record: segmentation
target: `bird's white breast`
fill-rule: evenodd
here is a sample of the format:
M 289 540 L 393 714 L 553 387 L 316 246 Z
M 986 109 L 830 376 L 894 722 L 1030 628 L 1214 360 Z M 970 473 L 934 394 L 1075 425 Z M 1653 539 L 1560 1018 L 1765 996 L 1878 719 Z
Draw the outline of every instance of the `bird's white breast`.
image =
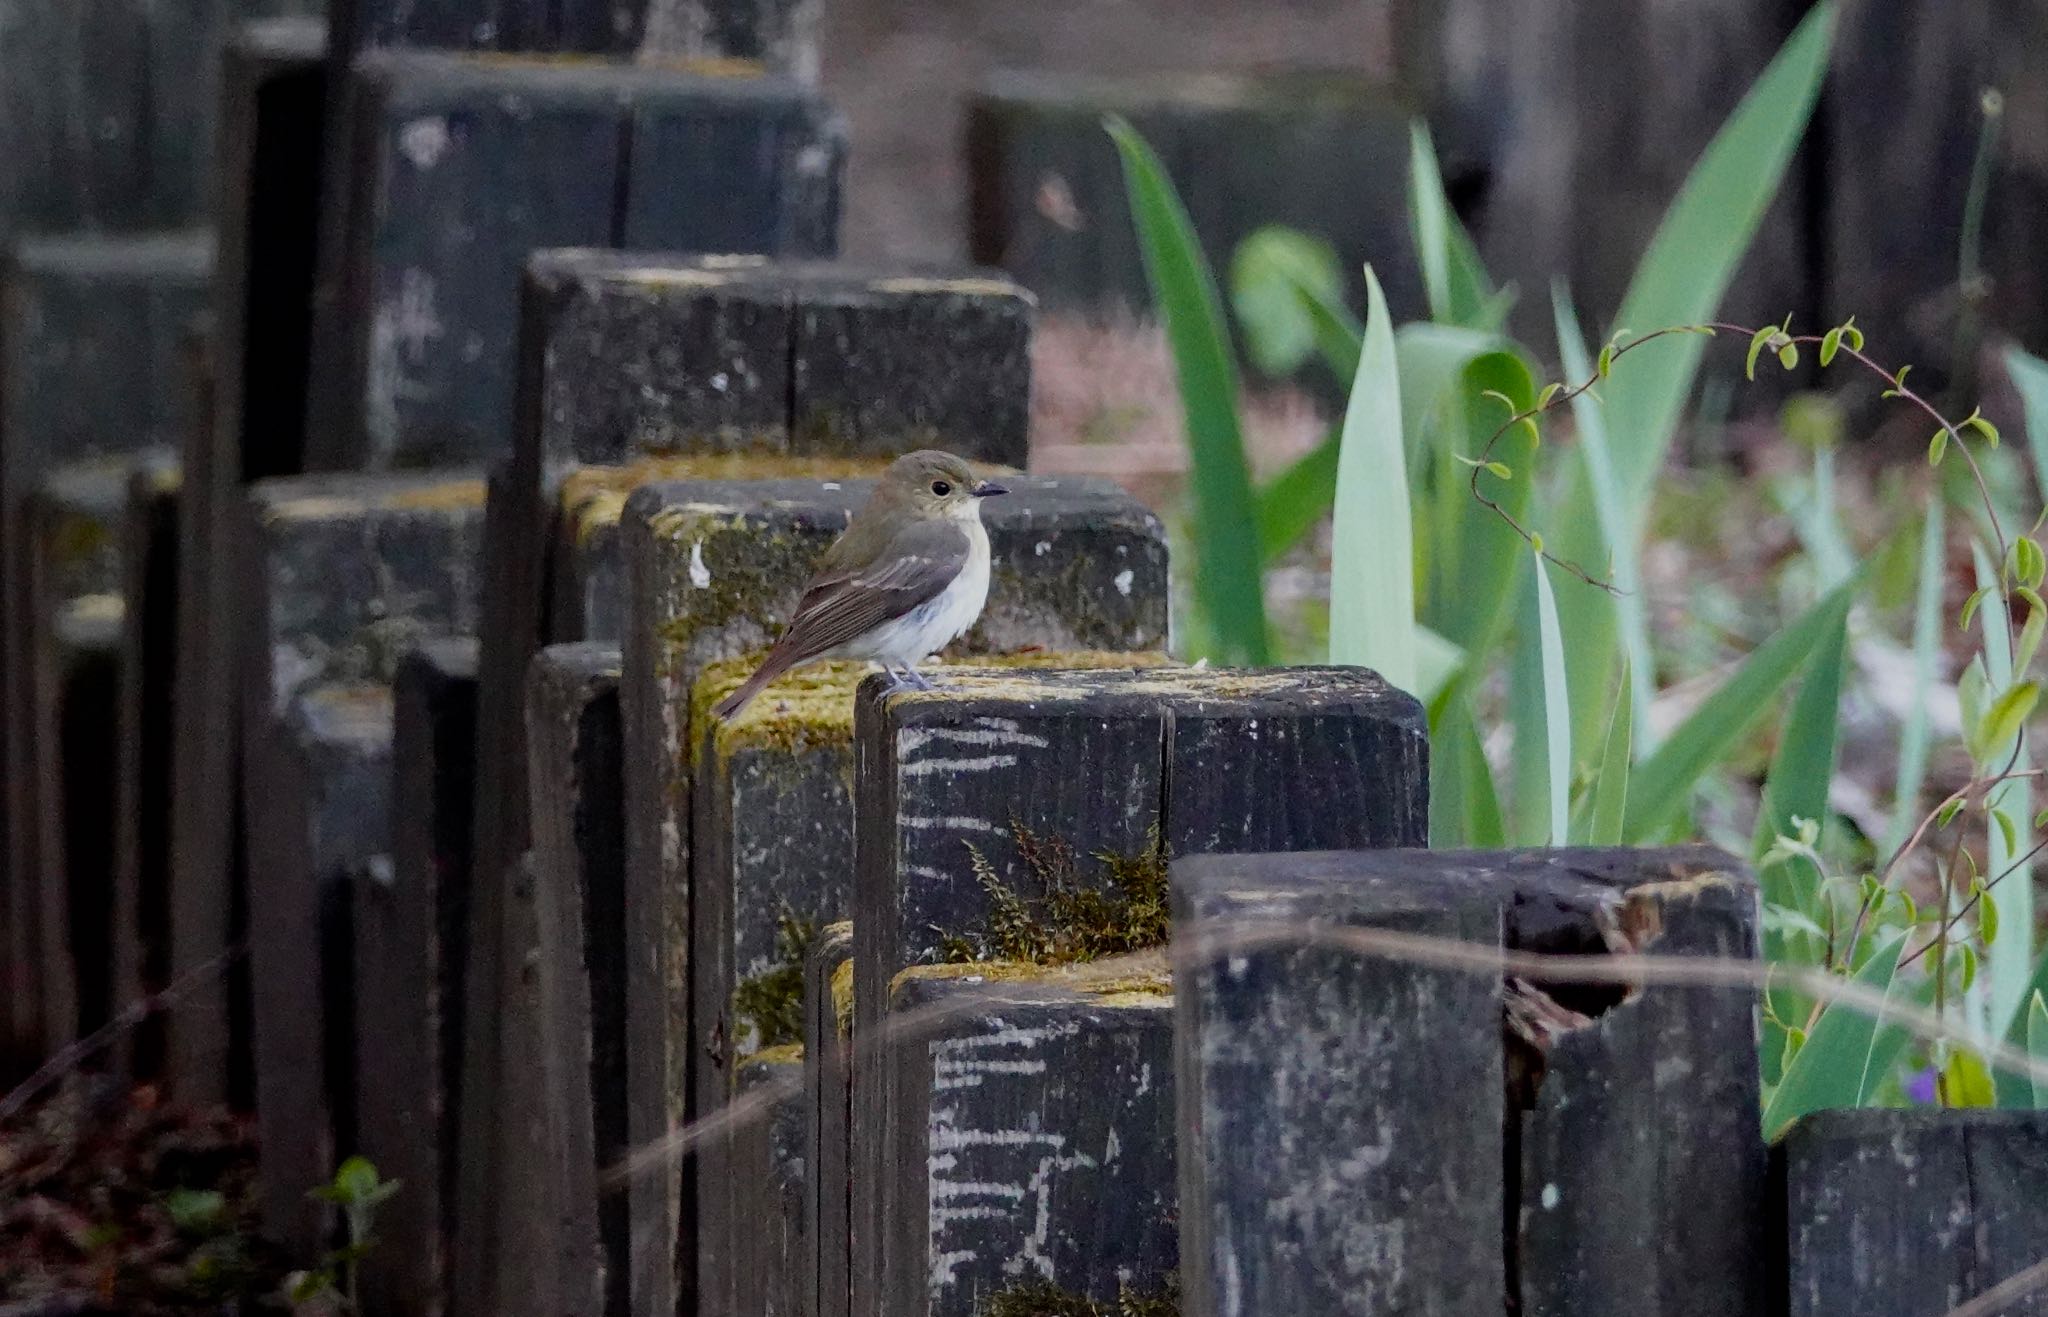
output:
M 867 657 L 896 666 L 914 665 L 953 642 L 975 623 L 984 607 L 990 582 L 991 554 L 987 531 L 978 519 L 961 518 L 961 529 L 968 537 L 970 550 L 966 564 L 952 582 L 939 594 L 903 616 L 871 631 Z

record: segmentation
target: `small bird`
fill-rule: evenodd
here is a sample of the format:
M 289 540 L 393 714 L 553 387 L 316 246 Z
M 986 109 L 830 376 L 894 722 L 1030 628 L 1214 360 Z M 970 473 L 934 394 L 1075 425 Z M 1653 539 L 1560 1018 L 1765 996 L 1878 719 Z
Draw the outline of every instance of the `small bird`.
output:
M 964 460 L 943 451 L 925 450 L 901 456 L 883 473 L 872 495 L 828 551 L 802 595 L 788 627 L 749 679 L 714 708 L 715 717 L 731 718 L 781 674 L 804 663 L 833 658 L 876 660 L 897 683 L 929 690 L 931 684 L 916 671 L 917 665 L 970 628 L 984 608 L 990 579 L 990 543 L 981 519 L 982 500 L 1009 492 L 1004 486 L 976 479 Z

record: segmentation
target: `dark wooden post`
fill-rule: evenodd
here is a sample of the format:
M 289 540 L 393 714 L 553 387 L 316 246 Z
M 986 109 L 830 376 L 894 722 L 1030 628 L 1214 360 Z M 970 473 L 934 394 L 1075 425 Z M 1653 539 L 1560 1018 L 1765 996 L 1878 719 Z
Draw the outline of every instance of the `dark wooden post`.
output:
M 802 1270 L 811 1295 L 808 1317 L 845 1317 L 850 1299 L 849 1246 L 849 1149 L 851 1074 L 846 1031 L 851 1027 L 853 924 L 846 920 L 825 926 L 813 943 L 805 963 L 803 1063 L 805 1130 L 804 1160 L 808 1182 L 804 1227 L 806 1252 Z
M 1036 847 L 1055 842 L 1074 856 L 1072 881 L 1091 886 L 1106 881 L 1100 855 L 1141 856 L 1156 844 L 1175 856 L 1215 851 L 1414 844 L 1425 834 L 1426 748 L 1420 706 L 1361 669 L 1298 669 L 1262 673 L 1172 669 L 1154 672 L 958 674 L 939 693 L 885 696 L 878 682 L 864 686 L 857 708 L 856 1039 L 871 1039 L 886 1016 L 892 979 L 900 970 L 937 958 L 946 935 L 976 928 L 991 916 L 991 880 L 1029 899 L 1043 897 L 1048 880 L 1032 857 Z M 888 1215 L 877 1184 L 856 1178 L 853 1195 L 853 1312 L 885 1312 Z M 854 1164 L 881 1165 L 888 1155 L 875 1143 L 897 1128 L 891 1078 L 878 1050 L 862 1047 L 855 1064 Z
M 689 704 L 696 677 L 707 663 L 764 646 L 776 619 L 786 617 L 816 561 L 868 492 L 860 481 L 675 482 L 644 487 L 629 498 L 626 513 L 629 607 L 622 706 L 627 732 L 629 941 L 659 948 L 629 979 L 629 1058 L 635 1143 L 658 1136 L 688 1111 L 689 841 L 687 750 L 694 741 Z M 1013 494 L 987 510 L 995 564 L 989 608 L 962 648 L 987 652 L 1031 644 L 1057 648 L 1146 649 L 1164 640 L 1166 552 L 1158 521 L 1121 491 L 1096 480 L 1012 478 Z
M 736 1199 L 730 1248 L 734 1281 L 730 1309 L 735 1317 L 796 1317 L 809 1311 L 810 1280 L 803 1270 L 808 1248 L 803 1233 L 809 1184 L 804 1148 L 803 1060 L 800 1043 L 762 1050 L 739 1065 L 734 1074 L 733 1098 L 744 1101 L 757 1094 L 766 1107 L 738 1128 L 733 1137 L 729 1163 Z
M 881 1258 L 877 1301 L 856 1302 L 856 1312 L 914 1317 L 975 1317 L 994 1297 L 1036 1281 L 1104 1303 L 1163 1289 L 1177 1267 L 1172 990 L 1164 973 L 1125 975 L 1094 986 L 1029 966 L 988 963 L 913 967 L 891 983 L 883 1028 L 901 1032 L 887 1039 L 888 1097 L 867 1088 L 856 1092 L 855 1128 L 876 1124 L 883 1137 L 857 1141 L 854 1181 L 873 1185 L 882 1236 L 856 1253 Z
M 257 1094 L 264 1139 L 266 1218 L 306 1257 L 319 1253 L 321 1215 L 303 1208 L 306 1186 L 332 1173 L 331 1154 L 352 1139 L 355 1092 L 353 997 L 320 996 L 318 982 L 346 986 L 354 968 L 349 886 L 373 862 L 390 867 L 391 683 L 399 658 L 421 642 L 473 629 L 482 487 L 475 479 L 422 475 L 294 478 L 258 482 L 247 494 L 245 573 L 238 594 L 243 623 L 239 662 L 249 769 L 243 781 L 251 851 L 249 900 Z M 438 1079 L 425 1067 L 408 1081 L 431 1090 Z M 409 984 L 415 995 L 433 992 L 431 978 Z M 330 1113 L 340 1136 L 328 1139 Z
M 1830 1111 L 1803 1119 L 1788 1132 L 1778 1151 L 1784 1181 L 1789 1294 L 1787 1310 L 1794 1317 L 1938 1317 L 2040 1261 L 2048 1252 L 2048 1203 L 2039 1190 L 2048 1169 L 2048 1112 L 1925 1110 Z M 2013 1314 L 2037 1311 L 2039 1291 L 1998 1311 Z
M 25 240 L 10 248 L 0 276 L 0 472 L 0 602 L 9 618 L 26 619 L 33 613 L 26 580 L 31 550 L 25 509 L 41 478 L 54 465 L 172 445 L 179 440 L 188 393 L 179 361 L 179 337 L 200 305 L 210 265 L 210 244 L 203 233 L 84 236 Z M 62 954 L 42 944 L 43 913 L 37 880 L 46 870 L 38 853 L 41 809 L 35 794 L 30 628 L 17 624 L 0 637 L 0 759 L 6 780 L 7 970 L 14 1049 L 24 1064 L 68 1040 L 75 1021 L 50 1038 L 37 967 L 45 954 Z M 51 1003 L 60 1022 L 71 1014 L 66 1000 Z
M 383 1239 L 412 1241 L 408 1247 L 375 1249 L 362 1268 L 365 1302 L 392 1313 L 439 1314 L 449 1299 L 448 1240 L 452 1232 L 454 1139 L 459 1102 L 464 947 L 471 851 L 476 645 L 467 638 L 429 641 L 400 660 L 395 677 L 389 854 L 358 869 L 353 890 L 355 1021 L 360 1149 L 385 1178 L 401 1181 L 401 1192 L 379 1211 Z
M 1184 1254 L 1192 1312 L 1310 1310 L 1361 1295 L 1400 1310 L 1621 1311 L 1679 1315 L 1765 1310 L 1767 1197 L 1757 1098 L 1755 1003 L 1747 991 L 1497 976 L 1483 959 L 1493 949 L 1583 957 L 1632 952 L 1725 958 L 1756 955 L 1758 906 L 1754 879 L 1725 853 L 1694 849 L 1471 853 L 1388 850 L 1339 854 L 1218 856 L 1175 863 L 1176 940 L 1193 957 L 1180 976 Z M 1418 933 L 1468 943 L 1481 957 L 1465 969 L 1313 941 L 1318 925 Z M 1405 1140 L 1427 1147 L 1431 1178 L 1417 1182 Z M 1284 1222 L 1267 1215 L 1281 1197 L 1303 1210 Z
M 241 762 L 232 581 L 238 579 L 232 537 L 241 486 L 251 479 L 297 473 L 302 465 L 307 333 L 322 150 L 325 27 L 313 20 L 278 20 L 236 28 L 224 51 L 214 210 L 219 233 L 218 274 L 212 293 L 214 391 L 211 424 L 187 431 L 178 550 L 177 718 L 171 771 L 178 784 L 171 815 L 171 973 L 181 977 L 215 961 L 230 946 L 236 878 L 235 812 Z M 197 1104 L 250 1097 L 230 1075 L 248 1059 L 235 1053 L 228 979 L 198 984 L 166 1021 L 168 1084 L 177 1097 Z
M 164 988 L 170 981 L 171 812 L 174 793 L 171 762 L 177 710 L 175 706 L 178 524 L 182 484 L 180 467 L 172 459 L 143 460 L 129 479 L 122 534 L 123 647 L 115 847 L 113 1007 L 118 1010 Z M 154 1016 L 138 1025 L 122 1046 L 125 1072 L 136 1079 L 158 1079 L 164 1068 L 165 1020 Z
M 624 812 L 618 690 L 620 659 L 616 646 L 581 644 L 546 648 L 531 666 L 527 714 L 530 754 L 541 1012 L 538 1036 L 552 1129 L 550 1169 L 562 1203 L 545 1217 L 556 1222 L 565 1283 L 575 1288 L 559 1297 L 561 1311 L 628 1311 L 628 1220 L 624 1193 L 599 1194 L 596 1177 L 625 1153 L 624 976 L 629 953 L 624 937 Z
M 333 164 L 329 196 L 343 211 L 324 248 L 315 304 L 314 393 L 309 409 L 308 458 L 313 468 L 375 468 L 488 458 L 505 450 L 513 419 L 519 277 L 529 252 L 552 246 L 629 246 L 825 255 L 833 250 L 842 144 L 840 124 L 809 92 L 786 80 L 723 78 L 584 59 L 507 61 L 446 54 L 380 52 L 356 61 L 344 95 L 351 155 Z

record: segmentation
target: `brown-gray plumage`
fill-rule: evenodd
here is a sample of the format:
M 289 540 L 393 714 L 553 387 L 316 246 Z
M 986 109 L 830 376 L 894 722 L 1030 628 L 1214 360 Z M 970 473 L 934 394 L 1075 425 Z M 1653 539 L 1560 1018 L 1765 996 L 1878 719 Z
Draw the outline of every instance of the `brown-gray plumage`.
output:
M 732 717 L 778 676 L 801 664 L 828 657 L 869 658 L 914 673 L 915 664 L 970 626 L 985 599 L 989 558 L 987 538 L 979 517 L 979 500 L 1007 490 L 976 478 L 962 458 L 928 449 L 898 458 L 883 474 L 869 500 L 826 554 L 800 599 L 789 626 L 752 676 L 713 710 L 718 718 Z

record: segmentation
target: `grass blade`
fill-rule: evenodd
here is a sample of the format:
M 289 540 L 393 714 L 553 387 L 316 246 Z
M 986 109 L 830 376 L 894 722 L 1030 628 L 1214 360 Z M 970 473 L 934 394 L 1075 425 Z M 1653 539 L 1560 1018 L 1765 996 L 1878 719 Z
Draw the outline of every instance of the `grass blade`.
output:
M 1991 788 L 1985 802 L 1990 811 L 2004 813 L 2014 825 L 2011 842 L 1999 826 L 1988 828 L 1987 875 L 2006 875 L 1997 883 L 1996 900 L 2002 915 L 1997 947 L 1986 947 L 1985 1001 L 1994 1033 L 2005 1034 L 2022 1016 L 2030 998 L 2034 912 L 2032 867 L 2021 859 L 2031 848 L 2031 789 L 2029 779 L 2016 777 Z M 1976 616 L 1983 635 L 1983 655 L 1992 691 L 2005 691 L 2016 680 L 2005 596 L 2000 589 L 1990 588 Z M 2026 772 L 2030 766 L 2023 732 L 1994 747 L 1978 770 Z M 1982 549 L 1973 545 L 1978 587 L 1997 587 L 2000 575 Z
M 1257 493 L 1258 517 L 1262 557 L 1268 565 L 1287 554 L 1305 538 L 1331 509 L 1341 446 L 1341 433 L 1335 433 L 1271 480 Z
M 1344 422 L 1336 486 L 1330 609 L 1330 661 L 1373 668 L 1398 689 L 1413 691 L 1417 677 L 1412 522 L 1402 426 L 1401 393 L 1391 320 L 1378 279 L 1367 267 L 1368 313 L 1362 351 Z
M 1913 659 L 1916 689 L 1929 690 L 1936 679 L 1942 639 L 1942 606 L 1946 575 L 1945 546 L 1945 504 L 1938 493 L 1931 497 L 1924 524 L 1914 610 Z M 1896 800 L 1892 819 L 1883 842 L 1883 854 L 1888 856 L 1903 846 L 1921 815 L 1921 793 L 1929 761 L 1928 715 L 1926 701 L 1915 701 L 1901 730 Z
M 1121 154 L 1129 200 L 1154 298 L 1175 360 L 1186 416 L 1197 529 L 1197 586 L 1220 660 L 1258 666 L 1268 661 L 1269 647 L 1262 591 L 1262 566 L 1257 515 L 1239 422 L 1237 373 L 1217 288 L 1186 211 L 1153 151 L 1127 122 L 1113 116 L 1105 123 Z
M 1648 843 L 1683 814 L 1698 781 L 1744 737 L 1769 708 L 1779 691 L 1828 639 L 1840 631 L 1861 577 L 1832 592 L 1751 652 L 1731 678 L 1709 697 L 1633 774 L 1625 832 L 1632 844 Z
M 1568 844 L 1572 757 L 1569 696 L 1566 684 L 1562 640 L 1548 566 L 1539 556 L 1535 567 L 1547 755 L 1550 846 Z
M 2030 1004 L 2028 1012 L 2014 1019 L 2003 1037 L 2009 1045 L 2032 1050 L 2032 1002 L 2043 996 L 2048 996 L 2048 954 L 2044 954 L 2036 963 L 2028 986 L 2027 999 Z M 2026 1109 L 2033 1105 L 2034 1091 L 2029 1077 L 2013 1074 L 2001 1068 L 1994 1068 L 1994 1082 L 1998 1104 L 2001 1108 Z
M 1635 700 L 1628 662 L 1624 659 L 1624 667 L 1593 787 L 1589 820 L 1582 839 L 1585 844 L 1595 846 L 1619 846 L 1622 842 L 1631 767 L 1632 725 Z
M 1409 198 L 1411 229 L 1432 319 L 1439 324 L 1495 329 L 1506 310 L 1496 297 L 1473 244 L 1449 204 L 1428 127 L 1418 119 L 1411 127 Z
M 2037 990 L 2031 998 L 2026 1018 L 2026 1052 L 2035 1063 L 2048 1063 L 2048 999 Z M 2029 1083 L 2031 1089 L 2033 1109 L 2048 1110 L 2048 1081 L 2036 1076 L 2030 1076 Z
M 1862 1106 L 1895 1063 L 1907 1039 L 1906 1031 L 1846 1005 L 1830 1005 L 1821 1015 L 1767 1102 L 1763 1120 L 1765 1138 L 1775 1141 L 1795 1119 L 1815 1111 Z M 1881 942 L 1854 977 L 1859 985 L 1893 996 L 1898 963 L 1908 941 L 1904 931 Z
M 1493 779 L 1467 700 L 1459 696 L 1446 702 L 1432 732 L 1430 820 L 1430 844 L 1432 848 L 1497 849 L 1507 845 L 1507 835 Z
M 1428 590 L 1423 618 L 1480 662 L 1507 627 L 1511 597 L 1528 558 L 1526 542 L 1502 518 L 1472 497 L 1469 471 L 1458 457 L 1477 457 L 1508 415 L 1508 404 L 1520 412 L 1533 407 L 1538 386 L 1526 362 L 1515 352 L 1490 351 L 1471 358 L 1458 378 L 1432 451 L 1437 499 L 1424 542 L 1428 547 Z M 1494 444 L 1491 456 L 1511 469 L 1507 480 L 1489 471 L 1478 472 L 1479 488 L 1518 520 L 1524 518 L 1534 490 L 1537 435 L 1530 426 L 1516 425 Z
M 2027 442 L 2037 485 L 2044 501 L 2048 501 L 2048 362 L 2014 347 L 2007 350 L 2005 360 L 2009 376 L 2023 403 Z
M 1827 66 L 1835 18 L 1834 4 L 1815 4 L 1707 147 L 1663 219 L 1637 269 L 1615 324 L 1637 332 L 1701 322 L 1713 316 L 1779 185 L 1805 131 Z M 1646 499 L 1664 460 L 1706 343 L 1696 335 L 1674 335 L 1631 353 L 1625 371 L 1617 370 L 1606 393 L 1609 431 L 1630 439 L 1615 455 L 1623 493 L 1638 503 Z
M 1753 846 L 1754 857 L 1760 861 L 1780 835 L 1796 834 L 1795 818 L 1825 822 L 1837 751 L 1839 706 L 1845 665 L 1846 609 L 1827 628 L 1806 667 L 1804 678 L 1788 712 L 1765 782 L 1764 794 Z M 1820 875 L 1810 873 L 1811 883 L 1801 883 L 1798 893 L 1771 893 L 1766 871 L 1766 898 L 1813 915 L 1811 903 Z M 1804 860 L 1790 862 L 1810 871 L 1810 865 Z M 1772 870 L 1787 868 L 1784 864 L 1771 866 Z

